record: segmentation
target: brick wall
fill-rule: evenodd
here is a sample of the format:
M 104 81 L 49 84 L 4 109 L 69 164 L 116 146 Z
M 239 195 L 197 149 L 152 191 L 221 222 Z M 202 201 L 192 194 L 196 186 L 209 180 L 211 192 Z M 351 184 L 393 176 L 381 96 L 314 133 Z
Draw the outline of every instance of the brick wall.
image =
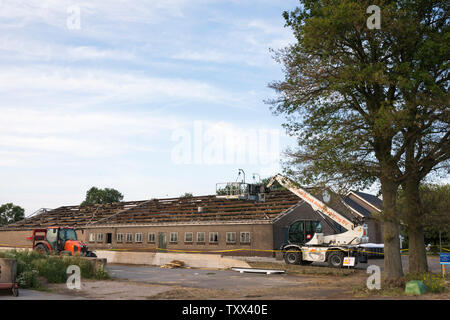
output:
M 118 249 L 141 250 L 156 251 L 160 239 L 165 233 L 166 245 L 166 249 L 171 250 L 194 251 L 200 251 L 204 252 L 221 250 L 248 249 L 244 250 L 228 252 L 223 252 L 224 255 L 247 255 L 272 256 L 272 252 L 259 252 L 255 250 L 272 250 L 272 228 L 271 224 L 237 224 L 235 225 L 202 225 L 180 226 L 129 227 L 91 228 L 85 229 L 80 239 L 87 243 L 90 249 Z M 249 233 L 250 238 L 250 242 L 241 242 L 241 233 Z M 218 238 L 218 242 L 210 242 L 210 232 L 217 232 Z M 235 233 L 235 242 L 227 242 L 227 232 Z M 197 233 L 204 233 L 205 238 L 202 242 L 197 241 Z M 192 233 L 192 241 L 185 241 L 185 233 Z M 177 241 L 171 241 L 171 233 L 177 233 Z M 117 234 L 123 234 L 122 242 L 117 242 Z M 141 242 L 137 242 L 136 234 L 142 234 L 142 238 Z M 149 233 L 154 234 L 154 241 L 149 241 Z M 131 234 L 131 241 L 127 242 L 127 233 Z M 111 243 L 107 243 L 108 237 L 109 233 L 111 238 Z M 91 239 L 90 234 L 95 235 Z M 99 233 L 103 236 L 98 237 Z
M 0 246 L 4 246 L 6 247 L 10 246 L 15 247 L 32 247 L 32 242 L 28 240 L 25 239 L 33 234 L 31 230 L 25 231 L 19 230 L 21 231 L 0 231 Z

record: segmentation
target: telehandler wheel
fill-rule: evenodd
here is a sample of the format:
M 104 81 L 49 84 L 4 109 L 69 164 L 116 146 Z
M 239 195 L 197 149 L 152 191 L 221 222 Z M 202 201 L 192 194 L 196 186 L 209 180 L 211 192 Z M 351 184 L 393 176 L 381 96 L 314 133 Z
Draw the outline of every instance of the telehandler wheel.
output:
M 344 253 L 340 251 L 334 251 L 336 252 L 331 252 L 328 257 L 328 263 L 330 267 L 339 268 L 341 268 L 343 264 L 344 258 Z
M 43 243 L 39 244 L 35 246 L 34 251 L 35 251 L 42 254 L 49 254 L 49 249 L 48 251 L 47 245 L 46 247 Z
M 300 264 L 301 262 L 301 257 L 299 253 L 300 252 L 292 252 L 288 251 L 284 253 L 284 259 L 286 264 Z

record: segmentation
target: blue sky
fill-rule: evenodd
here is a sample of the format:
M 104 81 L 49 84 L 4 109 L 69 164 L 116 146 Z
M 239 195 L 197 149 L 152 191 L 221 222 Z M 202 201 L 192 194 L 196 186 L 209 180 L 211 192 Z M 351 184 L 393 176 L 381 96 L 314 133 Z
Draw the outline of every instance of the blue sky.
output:
M 103 1 L 49 0 L 34 1 L 4 0 L 0 2 L 0 93 L 2 97 L 0 101 L 0 203 L 12 202 L 25 208 L 27 215 L 42 207 L 55 207 L 80 203 L 91 186 L 116 188 L 125 195 L 125 201 L 178 196 L 188 191 L 197 195 L 214 194 L 216 182 L 235 181 L 239 167 L 245 170 L 248 182 L 255 171 L 263 177 L 279 172 L 280 152 L 293 143 L 280 126 L 283 119 L 272 115 L 268 105 L 262 102 L 275 94 L 266 84 L 282 78 L 282 68 L 272 58 L 269 48 L 280 49 L 293 41 L 290 31 L 284 27 L 282 12 L 296 7 L 297 0 L 210 1 L 202 0 Z

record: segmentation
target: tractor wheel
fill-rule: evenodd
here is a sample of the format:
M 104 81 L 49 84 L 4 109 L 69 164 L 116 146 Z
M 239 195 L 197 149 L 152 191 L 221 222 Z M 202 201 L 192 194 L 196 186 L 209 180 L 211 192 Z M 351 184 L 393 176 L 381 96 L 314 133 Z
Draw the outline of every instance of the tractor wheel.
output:
M 42 254 L 49 254 L 49 250 L 48 250 L 47 246 L 41 243 L 37 245 L 36 245 L 34 249 L 34 251 L 35 251 Z
M 97 255 L 91 251 L 89 251 L 86 253 L 86 257 L 97 257 Z
M 328 263 L 330 267 L 337 268 L 341 268 L 343 264 L 344 258 L 344 253 L 340 251 L 335 251 L 337 252 L 331 252 L 328 257 Z
M 301 257 L 299 253 L 300 252 L 288 251 L 284 253 L 284 259 L 286 264 L 300 264 L 301 262 Z

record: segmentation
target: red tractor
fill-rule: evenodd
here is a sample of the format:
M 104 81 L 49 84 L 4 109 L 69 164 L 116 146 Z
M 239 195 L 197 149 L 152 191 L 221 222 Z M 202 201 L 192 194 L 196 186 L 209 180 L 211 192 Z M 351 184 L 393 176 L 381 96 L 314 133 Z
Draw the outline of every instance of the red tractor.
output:
M 50 227 L 46 229 L 34 229 L 32 236 L 26 239 L 33 241 L 33 250 L 39 252 L 48 254 L 51 253 L 58 254 L 77 255 L 89 257 L 97 257 L 92 251 L 88 251 L 87 245 L 77 239 L 75 229 L 62 227 Z

